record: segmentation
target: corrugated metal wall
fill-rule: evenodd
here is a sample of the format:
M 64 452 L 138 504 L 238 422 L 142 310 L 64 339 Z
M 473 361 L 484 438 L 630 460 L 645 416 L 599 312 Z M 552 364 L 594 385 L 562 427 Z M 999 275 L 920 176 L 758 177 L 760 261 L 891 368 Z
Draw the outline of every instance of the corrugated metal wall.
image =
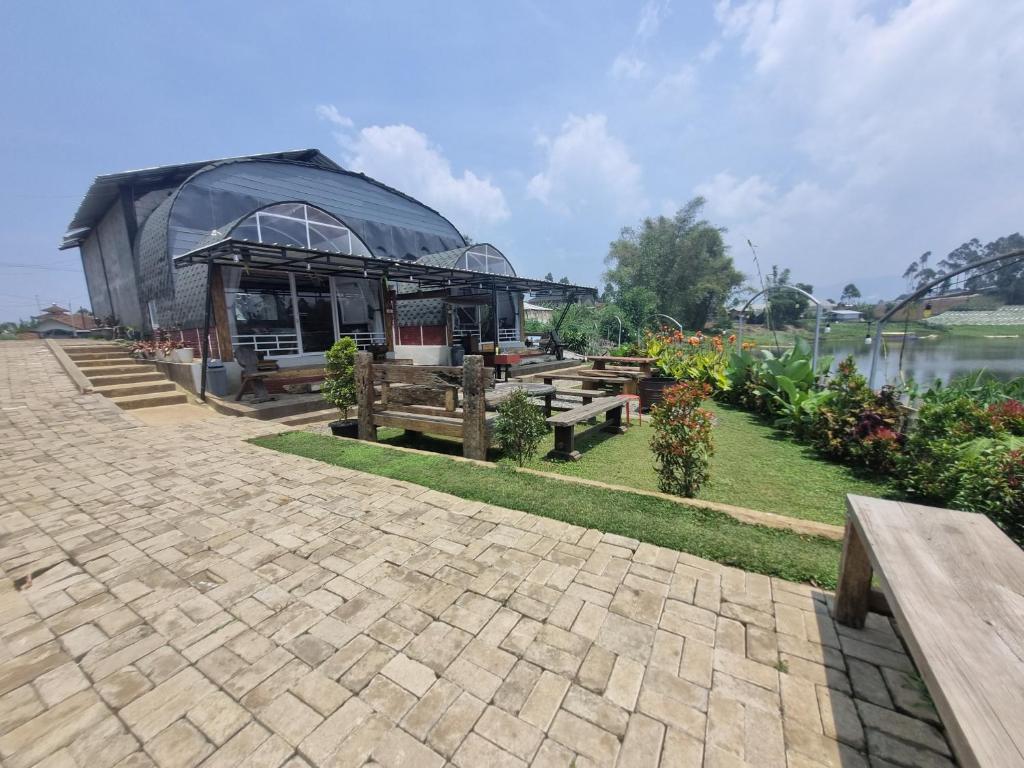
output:
M 89 273 L 89 285 L 94 294 L 90 297 L 94 303 L 94 307 L 101 316 L 112 314 L 123 324 L 143 328 L 143 313 L 136 285 L 135 263 L 122 207 L 117 202 L 107 213 L 82 245 L 83 260 Z M 101 255 L 106 268 L 106 282 L 99 259 Z M 107 300 L 107 284 L 113 305 Z

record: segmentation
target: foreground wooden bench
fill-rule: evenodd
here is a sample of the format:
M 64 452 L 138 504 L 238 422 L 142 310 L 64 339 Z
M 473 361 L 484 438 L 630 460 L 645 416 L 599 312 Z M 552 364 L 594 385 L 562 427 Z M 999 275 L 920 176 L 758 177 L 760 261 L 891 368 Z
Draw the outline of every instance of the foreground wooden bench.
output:
M 359 439 L 377 441 L 377 428 L 382 426 L 400 428 L 409 433 L 427 433 L 462 438 L 464 457 L 485 460 L 491 440 L 493 416 L 486 413 L 485 392 L 488 386 L 494 387 L 493 369 L 484 367 L 482 356 L 476 355 L 466 356 L 463 367 L 374 364 L 371 353 L 359 352 L 356 359 L 356 380 Z M 458 400 L 460 388 L 462 393 L 461 413 Z
M 575 427 L 605 413 L 605 423 L 599 426 L 605 431 L 620 434 L 626 432 L 622 424 L 622 410 L 626 402 L 618 397 L 601 397 L 588 404 L 580 406 L 553 416 L 547 419 L 547 423 L 554 428 L 554 448 L 547 454 L 547 458 L 577 461 L 581 455 L 575 448 Z
M 849 494 L 847 524 L 835 604 L 835 620 L 856 628 L 864 625 L 873 571 L 877 575 L 907 646 L 934 701 L 961 766 L 1024 766 L 1024 553 L 985 516 Z

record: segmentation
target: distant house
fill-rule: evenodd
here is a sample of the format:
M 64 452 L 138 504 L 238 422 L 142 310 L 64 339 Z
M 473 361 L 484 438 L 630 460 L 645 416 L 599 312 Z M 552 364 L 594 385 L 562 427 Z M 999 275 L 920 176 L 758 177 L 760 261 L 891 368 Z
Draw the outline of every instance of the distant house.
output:
M 828 312 L 828 320 L 832 322 L 857 322 L 863 319 L 863 313 L 859 311 L 847 309 L 833 309 Z
M 528 302 L 523 302 L 523 308 L 526 319 L 544 322 L 550 321 L 554 313 L 554 309 L 538 305 Z
M 40 337 L 45 338 L 75 337 L 87 335 L 97 327 L 92 315 L 86 312 L 71 313 L 67 309 L 54 304 L 44 309 L 41 315 L 33 316 L 36 323 L 32 331 Z

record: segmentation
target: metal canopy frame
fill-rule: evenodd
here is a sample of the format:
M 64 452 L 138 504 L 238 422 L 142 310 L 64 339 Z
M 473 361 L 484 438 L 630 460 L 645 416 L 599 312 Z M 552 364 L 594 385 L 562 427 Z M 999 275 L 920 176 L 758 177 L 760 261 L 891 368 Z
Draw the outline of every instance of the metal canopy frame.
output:
M 483 290 L 527 293 L 566 300 L 597 296 L 597 288 L 571 285 L 506 275 L 438 266 L 374 256 L 349 255 L 290 245 L 281 245 L 226 238 L 172 258 L 175 268 L 203 265 L 212 265 L 309 274 L 338 275 L 412 283 L 431 288 L 471 288 Z

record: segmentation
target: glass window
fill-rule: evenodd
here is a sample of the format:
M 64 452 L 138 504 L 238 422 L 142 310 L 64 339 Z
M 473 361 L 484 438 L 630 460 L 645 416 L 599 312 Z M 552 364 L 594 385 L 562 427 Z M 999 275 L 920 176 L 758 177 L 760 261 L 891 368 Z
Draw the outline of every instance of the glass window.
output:
M 272 244 L 291 245 L 336 253 L 369 256 L 370 252 L 358 237 L 339 220 L 321 210 L 303 203 L 282 203 L 259 210 L 247 217 L 231 230 L 231 237 Z
M 240 345 L 254 343 L 251 337 L 289 335 L 294 342 L 295 329 L 291 289 L 288 275 L 251 271 L 247 274 L 243 269 L 232 269 L 225 275 L 226 293 L 232 336 L 237 338 Z
M 456 266 L 460 268 L 489 273 L 514 276 L 515 272 L 507 260 L 498 250 L 487 244 L 478 245 L 468 249 Z

